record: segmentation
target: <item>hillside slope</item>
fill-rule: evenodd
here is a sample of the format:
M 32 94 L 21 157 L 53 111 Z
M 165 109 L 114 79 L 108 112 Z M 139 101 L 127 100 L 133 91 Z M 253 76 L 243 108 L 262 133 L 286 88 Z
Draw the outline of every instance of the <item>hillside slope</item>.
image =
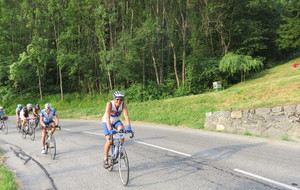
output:
M 128 105 L 132 121 L 138 121 L 158 123 L 196 128 L 204 128 L 205 114 L 207 112 L 221 110 L 236 110 L 249 108 L 268 107 L 279 105 L 283 105 L 300 103 L 300 71 L 291 66 L 294 63 L 300 62 L 300 58 L 298 58 L 289 62 L 261 72 L 246 81 L 233 86 L 227 89 L 215 92 L 177 98 L 139 103 L 132 103 Z

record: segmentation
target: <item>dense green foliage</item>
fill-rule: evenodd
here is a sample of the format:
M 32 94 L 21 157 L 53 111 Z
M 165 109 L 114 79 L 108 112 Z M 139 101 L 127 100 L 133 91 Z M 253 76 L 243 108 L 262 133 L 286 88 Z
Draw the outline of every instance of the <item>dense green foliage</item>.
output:
M 204 128 L 205 116 L 207 112 L 223 110 L 233 110 L 250 109 L 262 107 L 269 107 L 292 104 L 300 104 L 299 96 L 300 78 L 299 70 L 292 67 L 292 63 L 300 63 L 300 57 L 287 63 L 278 65 L 270 69 L 266 69 L 255 74 L 249 77 L 247 81 L 236 84 L 229 88 L 200 94 L 174 98 L 168 98 L 160 100 L 155 100 L 143 102 L 133 102 L 131 95 L 126 96 L 125 101 L 128 107 L 131 120 L 135 121 L 134 125 L 138 125 L 138 122 L 147 122 L 195 128 Z M 45 101 L 50 101 L 57 110 L 60 118 L 77 119 L 94 119 L 100 122 L 104 114 L 107 101 L 112 99 L 111 95 L 107 96 L 101 95 L 74 94 L 65 95 L 66 100 L 61 103 L 59 94 L 57 95 L 48 96 Z
M 65 99 L 66 94 L 75 93 L 106 94 L 115 89 L 125 89 L 132 101 L 143 101 L 201 93 L 211 90 L 213 81 L 220 80 L 225 85 L 231 85 L 239 81 L 242 73 L 242 80 L 246 80 L 244 75 L 253 73 L 262 66 L 267 67 L 272 63 L 296 55 L 299 51 L 299 14 L 300 6 L 299 2 L 284 0 L 151 0 L 144 1 L 128 0 L 0 0 L 0 104 L 7 106 L 17 101 L 20 93 L 23 100 L 31 97 L 30 102 L 37 102 L 36 98 L 44 101 L 48 94 L 60 94 L 60 100 Z M 227 69 L 221 69 L 220 60 L 230 52 L 244 58 L 244 62 L 239 62 L 236 68 L 242 72 L 232 72 Z

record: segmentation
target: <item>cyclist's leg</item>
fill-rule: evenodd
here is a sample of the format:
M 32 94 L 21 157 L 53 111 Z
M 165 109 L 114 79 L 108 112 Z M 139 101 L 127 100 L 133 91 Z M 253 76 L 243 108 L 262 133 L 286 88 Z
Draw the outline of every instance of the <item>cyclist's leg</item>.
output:
M 49 124 L 50 128 L 52 134 L 54 134 L 55 130 L 56 130 L 55 126 L 55 122 L 53 121 L 52 120 Z
M 25 123 L 26 122 L 26 118 L 22 116 L 21 115 L 22 127 L 21 125 L 22 129 L 24 129 Z
M 107 125 L 104 121 L 103 123 L 103 127 L 104 133 L 106 140 L 104 147 L 104 153 L 103 162 L 103 166 L 106 170 L 107 169 L 109 168 L 108 157 L 109 152 L 111 144 L 110 135 L 110 133 L 107 127 Z
M 42 149 L 46 148 L 45 147 L 45 143 L 46 131 L 46 127 L 43 127 L 42 125 L 41 132 L 42 132 L 41 139 Z
M 125 132 L 125 129 L 123 124 L 120 120 L 114 125 L 117 127 L 117 128 L 119 132 L 122 128 Z M 124 145 L 124 140 L 125 140 L 123 137 L 122 142 Z
M 107 126 L 106 122 L 103 122 L 103 127 L 104 133 L 106 140 L 104 147 L 104 160 L 107 160 L 108 158 L 108 154 L 110 147 L 111 143 L 110 138 L 110 133 L 107 127 Z

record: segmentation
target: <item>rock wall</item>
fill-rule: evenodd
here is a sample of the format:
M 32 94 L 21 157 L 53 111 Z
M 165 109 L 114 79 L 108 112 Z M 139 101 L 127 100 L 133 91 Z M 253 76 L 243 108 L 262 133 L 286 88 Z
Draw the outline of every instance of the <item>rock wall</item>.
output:
M 279 138 L 286 137 L 293 138 L 299 140 L 300 138 L 300 104 L 296 105 L 279 106 L 270 108 L 262 108 L 231 111 L 226 111 L 210 112 L 206 113 L 205 128 L 208 129 L 223 131 L 234 133 L 242 134 L 246 133 L 250 133 L 254 135 L 265 136 Z

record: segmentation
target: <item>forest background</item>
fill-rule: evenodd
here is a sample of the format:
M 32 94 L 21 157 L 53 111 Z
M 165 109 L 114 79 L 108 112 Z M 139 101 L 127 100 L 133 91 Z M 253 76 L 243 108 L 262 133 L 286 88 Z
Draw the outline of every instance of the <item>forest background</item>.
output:
M 245 80 L 251 75 L 262 69 L 270 68 L 286 60 L 300 56 L 300 2 L 292 0 L 136 0 L 0 0 L 0 104 L 6 108 L 6 112 L 13 114 L 17 104 L 27 102 L 33 103 L 45 101 L 45 97 L 53 95 L 59 96 L 60 101 L 67 101 L 65 97 L 77 97 L 82 95 L 111 97 L 111 92 L 117 89 L 125 91 L 127 102 L 141 102 L 204 93 L 212 90 L 212 82 L 221 81 L 224 88 Z

